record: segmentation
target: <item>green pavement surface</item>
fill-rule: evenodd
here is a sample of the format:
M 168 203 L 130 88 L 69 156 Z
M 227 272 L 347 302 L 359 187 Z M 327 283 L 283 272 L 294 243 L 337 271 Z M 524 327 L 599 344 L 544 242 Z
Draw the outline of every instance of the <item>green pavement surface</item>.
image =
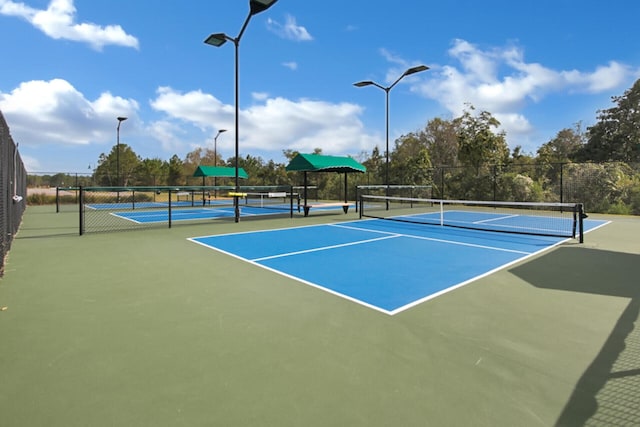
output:
M 28 207 L 6 263 L 0 283 L 0 353 L 0 426 L 583 426 L 640 425 L 640 217 L 592 217 L 610 219 L 613 223 L 587 234 L 585 243 L 569 242 L 392 317 L 188 241 L 187 237 L 342 221 L 356 218 L 356 213 L 234 222 L 221 220 L 208 224 L 136 231 L 79 235 L 76 212 L 55 213 L 52 206 Z

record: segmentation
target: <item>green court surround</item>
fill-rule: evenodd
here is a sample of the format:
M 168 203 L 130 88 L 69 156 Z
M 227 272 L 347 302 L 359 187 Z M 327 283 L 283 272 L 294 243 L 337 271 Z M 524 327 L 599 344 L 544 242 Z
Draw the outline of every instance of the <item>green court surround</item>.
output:
M 23 224 L 10 251 L 0 288 L 0 350 L 0 426 L 16 426 L 551 426 L 640 424 L 640 336 L 639 325 L 640 218 L 606 217 L 614 222 L 587 235 L 584 245 L 573 241 L 392 317 L 366 308 L 185 240 L 194 236 L 353 220 L 356 214 L 271 219 L 77 236 L 77 213 L 55 213 L 53 207 L 27 207 Z

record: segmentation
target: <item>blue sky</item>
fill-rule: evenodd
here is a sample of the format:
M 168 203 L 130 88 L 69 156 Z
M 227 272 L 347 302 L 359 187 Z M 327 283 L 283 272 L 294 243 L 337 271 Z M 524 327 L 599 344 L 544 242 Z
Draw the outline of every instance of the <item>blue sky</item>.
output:
M 385 143 L 385 93 L 376 87 L 355 88 L 352 83 L 369 79 L 387 87 L 408 68 L 422 63 L 431 69 L 403 79 L 390 93 L 390 143 L 401 135 L 420 130 L 434 117 L 449 119 L 459 116 L 467 103 L 492 113 L 501 122 L 511 148 L 520 145 L 531 154 L 560 131 L 581 121 L 585 127 L 595 123 L 598 110 L 612 107 L 611 96 L 622 95 L 640 76 L 640 34 L 637 29 L 640 1 L 544 0 L 531 1 L 475 0 L 373 2 L 360 0 L 280 0 L 268 10 L 253 17 L 240 42 L 240 153 L 284 162 L 283 149 L 310 152 L 319 147 L 326 154 L 360 156 Z M 223 32 L 235 38 L 249 11 L 249 0 L 182 1 L 78 0 L 0 0 L 0 29 L 2 61 L 0 68 L 0 106 L 29 172 L 91 172 L 101 153 L 108 153 L 116 142 L 117 116 L 129 117 L 120 127 L 120 142 L 129 145 L 141 157 L 167 160 L 176 153 L 182 159 L 197 147 L 212 148 L 218 129 L 229 130 L 218 137 L 217 148 L 225 160 L 234 155 L 234 50 L 232 42 L 217 48 L 202 43 L 209 34 Z

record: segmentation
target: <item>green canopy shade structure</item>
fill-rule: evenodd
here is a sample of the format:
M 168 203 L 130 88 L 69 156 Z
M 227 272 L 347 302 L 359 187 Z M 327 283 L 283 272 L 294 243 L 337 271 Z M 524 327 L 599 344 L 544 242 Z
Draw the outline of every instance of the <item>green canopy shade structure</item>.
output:
M 366 167 L 350 157 L 331 156 L 316 154 L 298 154 L 286 167 L 286 171 L 319 172 L 328 172 L 351 173 L 355 172 L 366 173 Z
M 200 165 L 202 166 L 198 166 L 193 175 L 195 177 L 202 177 L 202 186 L 205 187 L 205 181 L 206 177 L 223 178 L 235 178 L 235 167 L 211 166 L 204 166 Z M 243 168 L 238 168 L 238 178 L 248 179 L 248 176 L 246 172 Z M 205 203 L 205 193 L 203 188 L 203 207 Z M 215 197 L 217 197 L 217 190 L 214 191 Z
M 235 168 L 230 167 L 212 166 L 198 166 L 193 175 L 195 177 L 203 177 L 203 179 L 207 177 L 220 177 L 231 178 L 235 177 Z M 239 168 L 238 173 L 239 178 L 248 179 L 248 175 L 243 168 Z
M 350 157 L 334 156 L 315 154 L 297 154 L 286 167 L 286 171 L 291 171 L 304 172 L 304 205 L 307 206 L 307 172 L 336 172 L 345 174 L 344 181 L 344 192 L 345 204 L 348 200 L 347 173 L 366 173 L 366 167 Z

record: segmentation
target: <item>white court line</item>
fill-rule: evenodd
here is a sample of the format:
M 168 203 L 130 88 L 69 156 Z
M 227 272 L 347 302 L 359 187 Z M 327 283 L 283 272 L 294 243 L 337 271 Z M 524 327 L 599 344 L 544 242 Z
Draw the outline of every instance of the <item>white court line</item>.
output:
M 278 258 L 297 255 L 300 254 L 309 253 L 333 249 L 342 247 L 346 247 L 356 245 L 377 241 L 400 237 L 403 235 L 398 234 L 396 235 L 391 235 L 383 237 L 352 242 L 322 247 L 280 254 L 259 258 L 252 259 L 251 261 L 256 262 Z
M 135 219 L 120 215 L 122 214 L 120 213 L 110 212 L 109 215 L 114 216 L 114 217 L 138 224 L 147 223 L 145 222 L 141 222 Z
M 521 215 L 512 214 L 514 215 L 500 216 L 502 217 L 491 218 L 483 220 L 474 221 L 473 223 L 476 224 L 485 223 L 487 222 L 498 221 L 506 219 L 514 218 L 519 216 Z
M 329 224 L 329 226 L 352 229 L 363 231 L 368 231 L 376 233 L 387 234 L 422 240 L 432 241 L 456 245 L 480 248 L 485 249 L 497 251 L 529 255 L 530 252 L 508 249 L 497 247 L 468 243 L 451 240 L 432 238 L 407 234 L 394 233 L 376 230 L 371 230 L 366 228 L 350 227 L 337 224 Z

